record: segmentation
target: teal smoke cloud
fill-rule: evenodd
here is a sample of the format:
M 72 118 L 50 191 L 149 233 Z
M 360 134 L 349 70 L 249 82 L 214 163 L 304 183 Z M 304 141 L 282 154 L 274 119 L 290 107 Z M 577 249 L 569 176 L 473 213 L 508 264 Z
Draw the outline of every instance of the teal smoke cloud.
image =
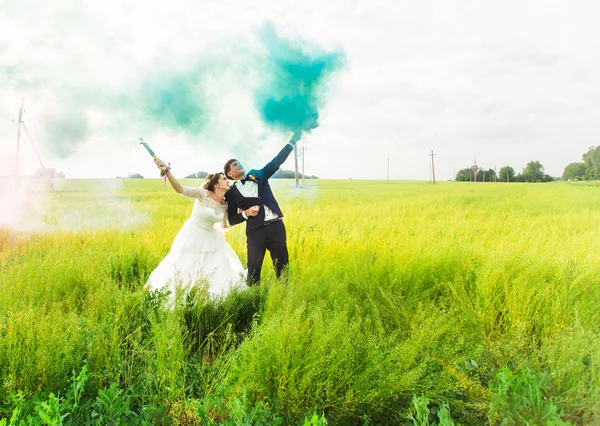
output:
M 264 27 L 260 34 L 260 39 L 266 51 L 266 61 L 264 65 L 264 74 L 255 93 L 255 101 L 264 122 L 271 127 L 281 130 L 302 131 L 310 131 L 319 126 L 319 112 L 325 102 L 326 84 L 333 73 L 342 69 L 345 64 L 345 55 L 341 52 L 327 52 L 316 46 L 306 44 L 294 43 L 279 36 L 273 25 L 269 24 Z

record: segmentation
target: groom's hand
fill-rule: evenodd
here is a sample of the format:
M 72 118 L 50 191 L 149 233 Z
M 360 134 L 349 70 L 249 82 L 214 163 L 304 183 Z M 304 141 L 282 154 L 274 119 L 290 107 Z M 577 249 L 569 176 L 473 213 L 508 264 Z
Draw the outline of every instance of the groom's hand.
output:
M 259 206 L 254 206 L 244 211 L 244 214 L 248 217 L 253 216 L 257 216 L 259 212 L 260 208 Z

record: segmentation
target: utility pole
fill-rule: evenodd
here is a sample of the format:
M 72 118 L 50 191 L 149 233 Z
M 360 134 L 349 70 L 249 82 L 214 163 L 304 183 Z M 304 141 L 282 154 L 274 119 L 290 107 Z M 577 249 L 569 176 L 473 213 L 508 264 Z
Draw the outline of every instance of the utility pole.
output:
M 305 143 L 303 140 L 302 151 L 302 181 L 303 187 L 305 184 L 305 160 L 304 162 L 306 148 Z
M 37 157 L 41 167 L 44 172 L 46 170 L 41 157 L 39 153 L 23 119 L 23 114 L 25 113 L 24 106 L 24 100 L 22 100 L 22 104 L 19 112 L 18 121 L 13 123 L 18 125 L 17 140 L 16 162 L 14 174 L 17 179 L 19 175 L 20 151 L 20 145 L 21 129 L 23 128 L 26 134 L 29 139 L 33 149 Z M 53 185 L 49 176 L 46 176 L 48 181 L 53 193 L 55 189 Z
M 497 168 L 495 165 L 494 170 L 494 182 L 497 182 Z
M 435 176 L 434 159 L 434 153 L 432 148 L 431 153 L 431 158 L 432 174 L 433 182 L 435 185 Z
M 295 168 L 295 184 L 296 188 L 299 188 L 298 166 L 298 154 L 297 147 L 294 147 Z
M 476 160 L 474 160 L 474 180 L 476 183 L 477 179 L 477 169 Z
M 389 184 L 390 181 L 390 159 L 388 156 L 387 161 L 387 180 Z
M 17 124 L 18 128 L 17 135 L 17 144 L 16 157 L 15 172 L 14 170 L 15 177 L 18 177 L 19 173 L 20 153 L 20 139 L 21 133 L 22 117 L 25 111 L 24 110 L 24 100 L 23 98 L 21 107 L 19 111 L 18 120 Z

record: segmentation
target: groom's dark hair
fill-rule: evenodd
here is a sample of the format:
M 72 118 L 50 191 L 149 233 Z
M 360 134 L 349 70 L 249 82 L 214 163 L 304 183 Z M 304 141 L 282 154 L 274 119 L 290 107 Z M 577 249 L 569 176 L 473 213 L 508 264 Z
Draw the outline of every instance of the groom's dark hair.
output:
M 229 173 L 231 170 L 231 164 L 238 161 L 238 160 L 234 158 L 227 161 L 224 166 L 224 172 L 226 177 L 230 179 Z

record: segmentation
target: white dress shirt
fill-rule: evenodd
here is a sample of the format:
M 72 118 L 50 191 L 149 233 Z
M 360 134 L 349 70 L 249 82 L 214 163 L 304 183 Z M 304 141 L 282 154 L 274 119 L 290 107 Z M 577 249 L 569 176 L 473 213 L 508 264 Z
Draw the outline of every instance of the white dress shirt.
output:
M 258 184 L 254 181 L 247 179 L 243 185 L 241 181 L 236 181 L 235 184 L 241 194 L 245 197 L 258 197 Z M 263 205 L 265 212 L 265 221 L 266 221 L 280 217 L 265 205 Z M 246 220 L 248 219 L 245 213 L 243 211 L 242 215 Z

